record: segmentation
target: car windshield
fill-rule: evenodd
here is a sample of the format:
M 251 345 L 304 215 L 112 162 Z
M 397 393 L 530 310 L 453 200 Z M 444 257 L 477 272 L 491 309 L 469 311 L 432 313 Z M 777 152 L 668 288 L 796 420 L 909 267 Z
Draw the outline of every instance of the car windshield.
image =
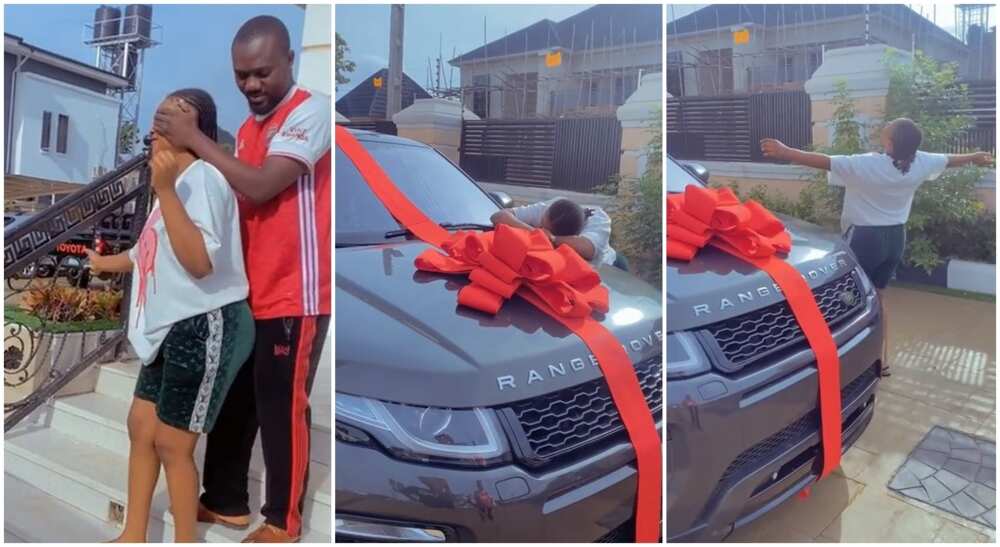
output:
M 667 190 L 668 193 L 678 193 L 683 192 L 686 186 L 693 184 L 703 186 L 703 183 L 695 176 L 672 158 L 667 156 L 667 170 L 666 174 Z
M 498 210 L 498 206 L 460 170 L 432 148 L 364 139 L 362 143 L 401 191 L 422 211 L 436 222 L 461 227 L 465 225 L 491 225 L 490 216 Z M 337 148 L 335 188 L 336 196 L 336 246 L 379 244 L 406 234 L 398 232 L 402 228 L 375 197 L 354 165 L 341 150 Z

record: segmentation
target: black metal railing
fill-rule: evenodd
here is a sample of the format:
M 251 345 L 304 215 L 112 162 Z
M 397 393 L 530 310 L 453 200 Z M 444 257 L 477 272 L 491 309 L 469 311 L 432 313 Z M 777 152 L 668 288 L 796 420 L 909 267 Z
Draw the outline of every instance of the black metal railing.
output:
M 8 431 L 100 360 L 119 357 L 125 347 L 131 274 L 92 275 L 84 248 L 108 255 L 126 250 L 136 241 L 147 216 L 150 204 L 148 157 L 144 152 L 42 211 L 30 216 L 5 215 L 4 268 L 5 285 L 4 312 L 5 347 L 4 352 L 5 419 L 4 428 Z

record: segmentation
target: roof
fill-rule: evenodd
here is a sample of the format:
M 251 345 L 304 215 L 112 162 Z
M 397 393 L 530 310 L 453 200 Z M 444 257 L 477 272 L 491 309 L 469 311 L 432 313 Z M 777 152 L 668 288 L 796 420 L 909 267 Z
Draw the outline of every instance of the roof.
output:
M 4 176 L 4 201 L 23 199 L 55 194 L 68 194 L 80 190 L 84 185 L 80 184 L 46 179 L 22 175 L 13 175 L 9 174 Z
M 131 85 L 128 79 L 118 75 L 56 53 L 26 43 L 23 38 L 5 32 L 4 37 L 4 52 L 22 56 L 28 56 L 32 59 L 100 82 L 112 88 L 125 88 Z
M 357 118 L 380 119 L 386 119 L 386 110 L 388 79 L 388 69 L 383 68 L 370 76 L 349 92 L 336 101 L 336 111 L 352 120 Z M 412 105 L 415 99 L 424 99 L 432 97 L 420 86 L 404 73 L 402 77 L 402 109 Z M 382 78 L 383 84 L 379 89 L 375 87 L 373 81 L 377 77 Z
M 831 19 L 863 15 L 865 11 L 865 4 L 713 4 L 667 23 L 667 35 L 672 36 L 701 32 L 744 24 L 753 24 L 770 27 L 784 25 L 809 23 Z M 904 18 L 928 32 L 933 32 L 942 38 L 949 39 L 957 46 L 966 47 L 960 40 L 907 6 L 900 4 L 869 4 L 870 14 L 882 14 L 899 18 Z
M 625 43 L 642 43 L 662 41 L 661 29 L 662 11 L 660 4 L 600 4 L 592 7 L 558 22 L 545 19 L 488 43 L 449 61 L 454 66 L 469 62 L 491 58 L 562 48 L 570 51 L 609 47 Z

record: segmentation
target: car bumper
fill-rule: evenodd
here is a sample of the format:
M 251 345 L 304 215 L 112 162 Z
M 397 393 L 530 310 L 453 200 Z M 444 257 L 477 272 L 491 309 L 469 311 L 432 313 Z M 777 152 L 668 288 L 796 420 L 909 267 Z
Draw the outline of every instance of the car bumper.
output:
M 482 470 L 458 469 L 424 465 L 392 458 L 379 449 L 340 441 L 336 444 L 336 541 L 386 541 L 385 532 L 396 535 L 401 528 L 408 537 L 424 537 L 413 541 L 487 542 L 564 542 L 631 541 L 637 479 L 634 453 L 628 441 L 622 439 L 598 451 L 561 466 L 542 470 L 528 470 L 513 464 Z M 365 525 L 355 525 L 359 521 L 373 524 L 383 535 L 350 532 L 365 529 Z
M 805 349 L 745 375 L 708 374 L 689 379 L 668 381 L 667 444 L 667 541 L 721 541 L 734 530 L 762 516 L 814 482 L 820 472 L 817 368 L 811 350 Z M 877 297 L 870 296 L 867 311 L 834 333 L 841 361 L 842 449 L 846 451 L 864 431 L 873 417 L 875 396 L 881 370 L 883 332 Z M 705 400 L 702 394 L 711 383 L 713 399 Z

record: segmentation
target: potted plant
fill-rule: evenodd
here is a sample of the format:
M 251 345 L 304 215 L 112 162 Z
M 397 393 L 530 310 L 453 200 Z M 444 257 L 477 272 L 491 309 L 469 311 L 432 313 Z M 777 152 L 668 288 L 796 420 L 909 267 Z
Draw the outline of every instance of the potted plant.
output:
M 5 305 L 5 349 L 4 353 L 5 405 L 21 400 L 40 388 L 53 373 L 67 370 L 88 354 L 103 345 L 122 328 L 120 313 L 122 290 L 92 290 L 47 283 L 26 290 L 16 305 Z M 76 377 L 58 393 L 64 395 L 92 391 L 96 385 L 96 367 Z

